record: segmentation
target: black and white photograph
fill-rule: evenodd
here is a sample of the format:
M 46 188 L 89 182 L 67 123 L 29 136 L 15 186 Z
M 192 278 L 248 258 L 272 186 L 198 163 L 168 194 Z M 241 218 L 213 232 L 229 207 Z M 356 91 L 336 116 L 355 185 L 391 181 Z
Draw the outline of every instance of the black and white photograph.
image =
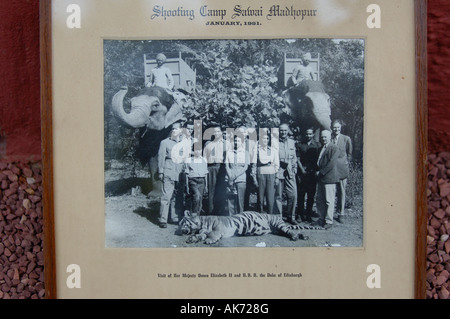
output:
M 137 40 L 103 39 L 104 75 L 104 184 L 105 206 L 105 248 L 252 247 L 363 247 L 364 229 L 364 154 L 365 40 L 357 38 L 297 38 L 293 39 Z

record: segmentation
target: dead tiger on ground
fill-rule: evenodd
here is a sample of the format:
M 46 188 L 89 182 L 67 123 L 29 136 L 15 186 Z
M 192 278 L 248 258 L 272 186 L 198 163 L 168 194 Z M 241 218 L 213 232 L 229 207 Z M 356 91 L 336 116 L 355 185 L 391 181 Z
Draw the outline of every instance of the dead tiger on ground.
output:
M 291 225 L 284 222 L 281 217 L 277 215 L 273 215 L 251 211 L 246 211 L 242 213 L 231 216 L 217 216 L 213 215 L 203 216 L 194 216 L 187 210 L 179 223 L 177 234 L 182 235 L 189 235 L 186 243 L 194 243 L 202 241 L 206 244 L 212 244 L 216 243 L 222 238 L 237 236 L 259 236 L 271 233 L 275 234 L 279 234 L 287 237 L 294 241 L 301 239 L 306 240 L 309 238 L 294 230 L 317 229 L 323 229 L 325 228 L 313 226 Z

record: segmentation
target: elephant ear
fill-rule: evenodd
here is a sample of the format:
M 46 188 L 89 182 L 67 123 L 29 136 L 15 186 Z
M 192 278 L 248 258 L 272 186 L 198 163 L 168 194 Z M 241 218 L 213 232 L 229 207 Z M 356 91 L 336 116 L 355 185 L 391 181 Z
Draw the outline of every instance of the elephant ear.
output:
M 174 93 L 173 91 L 173 97 L 177 103 L 183 107 L 187 103 L 187 99 L 186 95 L 179 91 L 175 91 Z
M 166 128 L 177 121 L 178 121 L 183 118 L 183 113 L 182 109 L 187 102 L 187 96 L 180 92 L 174 92 L 173 95 L 175 102 L 166 114 L 165 125 Z
M 181 119 L 182 119 L 183 115 L 181 108 L 178 104 L 179 103 L 174 103 L 167 113 L 166 115 L 165 124 L 165 128 L 169 127 L 169 126 L 178 121 Z

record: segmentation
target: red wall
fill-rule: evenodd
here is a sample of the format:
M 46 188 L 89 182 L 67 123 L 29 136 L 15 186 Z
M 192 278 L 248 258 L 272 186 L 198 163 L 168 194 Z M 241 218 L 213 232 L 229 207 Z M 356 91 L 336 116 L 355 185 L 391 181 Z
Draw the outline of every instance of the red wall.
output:
M 26 159 L 40 159 L 40 114 L 39 77 L 39 0 L 1 0 L 0 6 L 0 156 L 9 160 Z M 449 87 L 450 67 L 450 38 L 447 33 L 450 29 L 450 0 L 428 0 L 429 60 L 428 71 L 429 83 L 429 152 L 435 152 L 449 149 L 450 131 L 450 91 Z
M 30 159 L 39 160 L 41 155 L 40 122 L 40 95 L 39 90 L 40 86 L 39 39 L 39 0 L 1 0 L 0 5 L 0 157 L 9 160 L 26 160 Z
M 450 39 L 449 35 L 450 27 L 450 0 L 428 0 L 428 103 L 429 125 L 429 153 L 450 150 L 450 52 Z

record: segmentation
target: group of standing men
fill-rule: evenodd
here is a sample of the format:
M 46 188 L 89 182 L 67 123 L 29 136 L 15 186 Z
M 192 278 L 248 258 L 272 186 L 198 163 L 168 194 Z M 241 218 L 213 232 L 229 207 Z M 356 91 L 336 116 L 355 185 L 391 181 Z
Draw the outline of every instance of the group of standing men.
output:
M 333 224 L 334 217 L 338 222 L 343 223 L 345 214 L 346 192 L 347 183 L 350 171 L 349 166 L 352 154 L 352 143 L 350 137 L 341 134 L 342 122 L 338 120 L 332 121 L 332 133 L 327 130 L 323 130 L 320 134 L 320 140 L 321 146 L 318 151 L 316 178 L 317 187 L 316 202 L 316 206 L 319 217 L 317 224 L 326 228 L 330 228 Z M 311 203 L 309 203 L 306 215 L 306 218 L 310 220 L 311 212 Z M 311 194 L 314 191 L 310 189 Z
M 312 223 L 314 202 L 319 219 L 313 223 L 330 229 L 334 219 L 343 222 L 346 188 L 352 151 L 352 142 L 348 136 L 341 134 L 342 122 L 336 119 L 332 124 L 332 131 L 325 130 L 320 132 L 320 144 L 314 140 L 314 132 L 312 128 L 306 130 L 305 141 L 296 142 L 288 136 L 290 131 L 288 124 L 282 124 L 276 134 L 272 131 L 270 135 L 263 129 L 259 131 L 259 141 L 256 140 L 256 130 L 241 128 L 229 136 L 219 127 L 213 128 L 211 133 L 215 138 L 203 147 L 194 147 L 202 137 L 194 135 L 194 124 L 188 122 L 183 129 L 179 122 L 173 124 L 171 135 L 161 142 L 158 155 L 158 175 L 163 184 L 160 211 L 160 227 L 165 228 L 169 219 L 176 224 L 186 208 L 194 214 L 225 215 L 237 214 L 250 209 L 250 194 L 255 190 L 257 195 L 257 209 L 261 212 L 280 215 L 288 222 L 295 225 L 300 221 Z M 164 64 L 166 60 L 165 54 L 158 54 L 156 58 L 157 65 L 152 71 L 148 86 L 160 86 L 172 92 L 174 84 L 171 72 Z M 312 56 L 307 52 L 302 58 L 302 62 L 293 72 L 288 84 L 301 89 L 304 80 L 314 80 L 313 72 L 309 64 Z M 204 194 L 207 194 L 207 204 L 203 207 Z M 287 205 L 283 210 L 285 197 Z
M 295 225 L 299 222 L 310 222 L 328 228 L 333 224 L 333 217 L 342 222 L 345 205 L 345 193 L 352 150 L 351 138 L 341 133 L 342 122 L 337 120 L 332 123 L 333 132 L 325 130 L 320 133 L 320 143 L 315 142 L 313 129 L 306 129 L 305 139 L 297 143 L 289 136 L 290 130 L 288 124 L 283 124 L 277 129 L 260 129 L 258 141 L 255 129 L 239 128 L 229 135 L 219 127 L 211 128 L 208 136 L 215 138 L 198 147 L 198 138 L 194 135 L 194 124 L 186 123 L 183 129 L 180 123 L 174 123 L 170 136 L 161 142 L 158 157 L 158 171 L 162 184 L 162 191 L 160 211 L 160 227 L 165 228 L 169 219 L 176 224 L 186 208 L 196 215 L 231 215 L 250 210 L 250 194 L 256 193 L 258 211 L 273 214 L 279 214 L 288 222 Z M 316 203 L 317 215 L 312 211 Z M 320 217 L 314 222 L 312 217 Z

